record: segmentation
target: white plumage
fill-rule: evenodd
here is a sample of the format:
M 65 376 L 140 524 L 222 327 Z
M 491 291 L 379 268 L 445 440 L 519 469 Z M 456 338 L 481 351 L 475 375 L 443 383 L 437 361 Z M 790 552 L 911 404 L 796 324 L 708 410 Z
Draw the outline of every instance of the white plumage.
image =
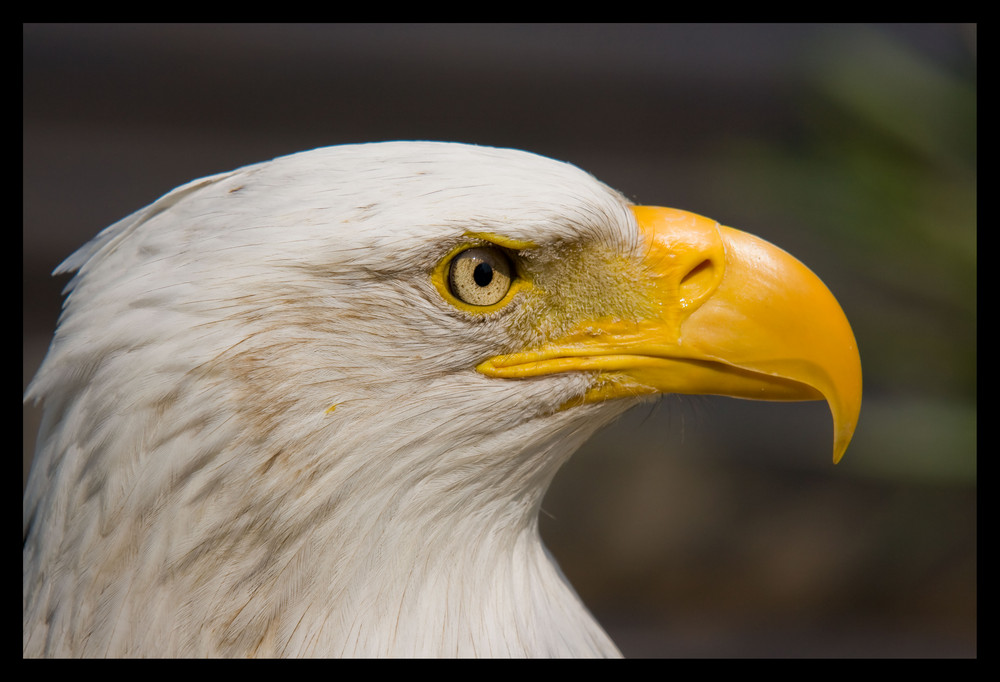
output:
M 25 398 L 44 402 L 44 417 L 24 502 L 23 641 L 25 656 L 613 656 L 619 653 L 550 559 L 538 536 L 537 511 L 552 475 L 584 440 L 651 391 L 631 388 L 598 400 L 593 391 L 608 384 L 608 371 L 548 371 L 512 378 L 491 375 L 481 363 L 567 337 L 585 320 L 640 319 L 650 309 L 642 268 L 626 274 L 648 251 L 630 205 L 623 197 L 574 167 L 522 152 L 437 143 L 388 143 L 318 149 L 188 183 L 104 231 L 56 271 L 74 273 L 57 334 Z M 447 283 L 450 258 L 475 245 L 507 254 L 517 283 L 503 301 L 482 306 L 457 299 Z

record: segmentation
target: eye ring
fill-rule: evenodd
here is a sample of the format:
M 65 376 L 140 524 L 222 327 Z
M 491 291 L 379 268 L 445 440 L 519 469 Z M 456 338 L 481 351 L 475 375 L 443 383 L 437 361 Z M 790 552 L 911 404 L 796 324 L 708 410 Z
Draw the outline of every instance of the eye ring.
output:
M 478 246 L 461 251 L 451 260 L 447 279 L 449 291 L 458 300 L 472 306 L 492 306 L 503 300 L 512 286 L 515 275 L 515 270 L 508 256 L 500 248 L 488 246 Z

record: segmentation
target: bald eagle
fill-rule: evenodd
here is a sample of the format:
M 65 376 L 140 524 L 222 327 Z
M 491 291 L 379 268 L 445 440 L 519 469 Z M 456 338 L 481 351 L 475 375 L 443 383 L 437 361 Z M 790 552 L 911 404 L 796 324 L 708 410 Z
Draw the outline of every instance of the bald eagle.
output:
M 861 406 L 860 362 L 853 334 L 837 302 L 816 276 L 785 252 L 755 237 L 681 210 L 636 205 L 576 167 L 525 152 L 446 143 L 394 142 L 321 148 L 193 181 L 111 226 L 65 261 L 55 272 L 73 274 L 56 334 L 25 399 L 45 404 L 36 453 L 23 501 L 23 655 L 28 656 L 619 656 L 619 651 L 580 600 L 540 541 L 537 518 L 543 496 L 557 470 L 591 434 L 640 402 L 665 393 L 705 393 L 771 400 L 827 400 L 833 413 L 835 462 L 848 446 Z

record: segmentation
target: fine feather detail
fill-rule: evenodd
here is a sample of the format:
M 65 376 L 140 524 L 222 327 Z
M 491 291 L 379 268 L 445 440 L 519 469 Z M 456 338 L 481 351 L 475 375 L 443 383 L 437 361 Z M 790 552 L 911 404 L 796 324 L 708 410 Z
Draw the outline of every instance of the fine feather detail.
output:
M 601 263 L 634 255 L 639 242 L 626 199 L 572 166 L 522 152 L 450 144 L 401 142 L 318 149 L 189 183 L 105 230 L 63 263 L 56 273 L 73 273 L 58 330 L 25 399 L 45 405 L 36 454 L 24 499 L 23 642 L 25 656 L 615 656 L 619 652 L 586 610 L 540 541 L 536 515 L 552 476 L 584 440 L 635 402 L 619 401 L 559 410 L 585 393 L 593 378 L 579 373 L 512 381 L 490 380 L 473 369 L 486 358 L 551 338 L 600 304 Z M 427 274 L 473 231 L 538 245 L 525 259 L 542 284 L 497 314 L 474 316 L 449 306 L 434 289 Z M 629 314 L 627 297 L 608 304 L 616 314 Z M 593 277 L 574 274 L 573 263 L 584 264 Z

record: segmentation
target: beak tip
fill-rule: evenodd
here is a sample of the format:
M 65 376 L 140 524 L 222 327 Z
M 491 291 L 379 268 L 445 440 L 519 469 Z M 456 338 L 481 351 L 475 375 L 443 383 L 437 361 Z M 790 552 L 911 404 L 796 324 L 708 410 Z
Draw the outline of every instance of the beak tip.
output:
M 843 416 L 835 414 L 834 424 L 835 428 L 834 436 L 833 457 L 833 461 L 834 465 L 838 464 L 843 457 L 853 439 L 856 430 L 858 418 L 860 411 L 860 396 L 854 406 L 853 413 L 849 418 L 850 422 L 841 422 Z

